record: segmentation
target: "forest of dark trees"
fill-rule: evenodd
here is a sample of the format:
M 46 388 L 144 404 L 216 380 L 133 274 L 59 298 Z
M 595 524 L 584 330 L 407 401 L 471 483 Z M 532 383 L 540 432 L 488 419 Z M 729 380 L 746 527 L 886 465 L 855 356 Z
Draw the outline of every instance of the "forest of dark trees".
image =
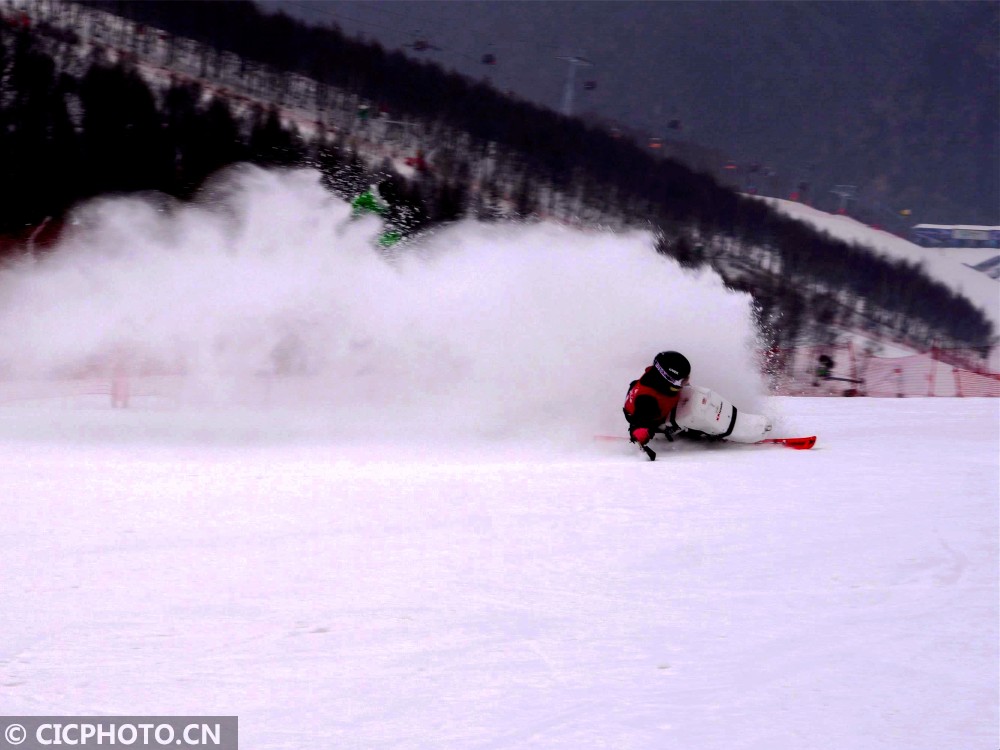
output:
M 446 169 L 421 171 L 408 180 L 382 164 L 379 176 L 407 233 L 469 215 L 488 220 L 493 216 L 469 178 L 488 143 L 518 157 L 513 216 L 528 221 L 538 214 L 542 188 L 571 192 L 634 225 L 648 226 L 657 234 L 658 250 L 693 268 L 709 263 L 732 285 L 754 295 L 763 327 L 777 346 L 793 345 L 802 336 L 822 337 L 824 325 L 862 326 L 917 343 L 985 347 L 993 341 L 992 325 L 975 306 L 911 264 L 890 261 L 819 233 L 676 162 L 655 157 L 632 142 L 602 129 L 502 94 L 489 86 L 346 36 L 336 28 L 312 28 L 282 15 L 267 16 L 248 0 L 206 3 L 176 1 L 84 3 L 283 71 L 306 76 L 391 109 L 399 116 L 467 133 L 475 148 L 450 159 Z M 246 161 L 265 166 L 313 166 L 326 175 L 329 188 L 345 197 L 368 183 L 369 172 L 346 133 L 308 140 L 283 121 L 276 105 L 259 104 L 240 116 L 223 96 L 205 97 L 199 83 L 179 79 L 163 91 L 154 90 L 129 61 L 112 61 L 95 48 L 78 75 L 66 61 L 79 52 L 64 32 L 9 22 L 0 26 L 0 252 L 22 252 L 24 238 L 45 222 L 57 223 L 81 200 L 110 193 L 155 192 L 189 200 L 210 174 L 231 163 Z

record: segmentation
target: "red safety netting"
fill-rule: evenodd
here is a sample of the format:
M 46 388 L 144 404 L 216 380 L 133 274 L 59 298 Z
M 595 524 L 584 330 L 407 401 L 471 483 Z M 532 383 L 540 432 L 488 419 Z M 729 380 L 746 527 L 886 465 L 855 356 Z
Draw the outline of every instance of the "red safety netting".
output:
M 879 355 L 871 351 L 860 350 L 852 344 L 809 346 L 768 353 L 768 367 L 775 392 L 784 395 L 901 397 L 1000 397 L 1000 373 L 989 370 L 979 352 L 972 350 L 932 349 L 924 353 L 895 356 Z

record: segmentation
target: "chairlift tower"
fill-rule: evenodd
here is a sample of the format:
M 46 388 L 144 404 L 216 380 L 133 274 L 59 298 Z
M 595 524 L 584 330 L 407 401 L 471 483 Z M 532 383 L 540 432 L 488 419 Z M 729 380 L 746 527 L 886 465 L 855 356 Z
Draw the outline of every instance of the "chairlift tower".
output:
M 564 91 L 562 105 L 562 111 L 565 116 L 573 116 L 573 100 L 575 88 L 576 71 L 578 67 L 590 67 L 594 65 L 591 61 L 580 56 L 561 56 L 556 59 L 567 61 L 569 64 L 567 79 Z

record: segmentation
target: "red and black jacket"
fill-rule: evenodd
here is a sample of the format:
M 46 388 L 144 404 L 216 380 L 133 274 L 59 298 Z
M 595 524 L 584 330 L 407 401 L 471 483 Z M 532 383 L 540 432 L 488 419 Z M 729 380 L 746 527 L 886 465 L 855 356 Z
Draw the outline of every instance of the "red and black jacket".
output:
M 637 428 L 655 429 L 668 421 L 679 400 L 681 390 L 671 388 L 656 371 L 653 367 L 648 367 L 639 379 L 631 382 L 623 410 L 625 417 L 629 424 L 630 435 Z

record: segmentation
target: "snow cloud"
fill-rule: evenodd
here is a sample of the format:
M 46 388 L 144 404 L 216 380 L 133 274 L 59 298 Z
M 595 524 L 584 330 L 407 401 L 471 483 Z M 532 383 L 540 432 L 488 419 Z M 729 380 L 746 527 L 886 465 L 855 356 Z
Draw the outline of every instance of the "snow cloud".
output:
M 548 429 L 568 423 L 589 429 L 621 430 L 621 406 L 626 388 L 661 349 L 678 349 L 692 360 L 694 381 L 723 393 L 744 409 L 760 408 L 764 387 L 754 361 L 755 335 L 749 296 L 728 291 L 714 273 L 688 271 L 652 251 L 652 236 L 642 232 L 621 234 L 548 225 L 458 223 L 396 248 L 391 258 L 375 248 L 378 220 L 349 221 L 350 206 L 324 189 L 314 170 L 274 172 L 241 165 L 218 176 L 193 204 L 176 204 L 156 196 L 103 198 L 80 208 L 60 245 L 44 256 L 12 262 L 0 269 L 0 378 L 48 378 L 127 371 L 134 379 L 169 376 L 184 382 L 187 396 L 252 406 L 301 406 L 345 429 L 492 434 Z

